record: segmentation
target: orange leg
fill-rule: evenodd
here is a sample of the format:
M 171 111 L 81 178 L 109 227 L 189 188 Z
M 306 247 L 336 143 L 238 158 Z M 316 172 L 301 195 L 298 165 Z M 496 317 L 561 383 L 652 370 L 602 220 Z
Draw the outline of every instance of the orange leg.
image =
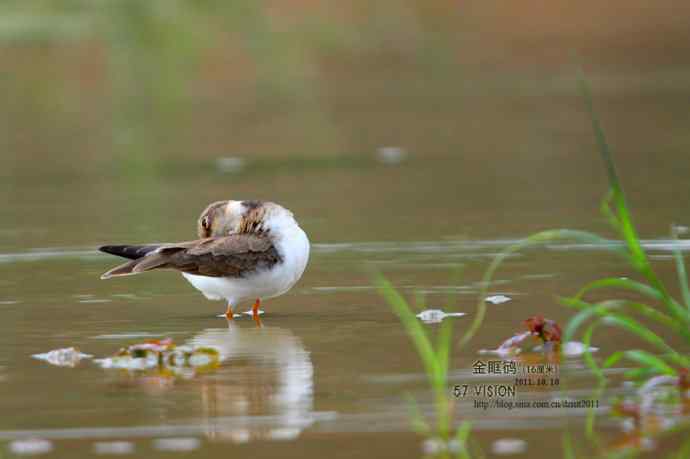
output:
M 258 326 L 261 326 L 261 321 L 259 315 L 259 309 L 261 301 L 258 297 L 252 307 L 252 316 L 254 320 Z
M 231 304 L 228 303 L 227 308 L 225 314 L 226 319 L 229 320 L 233 320 L 234 318 L 234 313 L 233 313 Z

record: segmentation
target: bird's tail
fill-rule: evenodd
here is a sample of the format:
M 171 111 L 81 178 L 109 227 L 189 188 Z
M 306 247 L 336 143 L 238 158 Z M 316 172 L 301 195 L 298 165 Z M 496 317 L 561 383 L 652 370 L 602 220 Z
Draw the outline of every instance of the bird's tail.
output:
M 155 263 L 154 266 L 142 259 L 160 247 L 160 245 L 143 245 L 139 246 L 133 245 L 109 245 L 101 247 L 97 250 L 107 253 L 130 259 L 128 262 L 113 268 L 102 275 L 100 279 L 108 279 L 112 277 L 116 277 L 137 274 L 145 270 L 151 269 L 161 263 Z
M 137 274 L 134 269 L 139 262 L 139 260 L 133 260 L 128 262 L 121 265 L 115 267 L 105 273 L 101 275 L 101 279 L 108 279 L 112 277 L 116 277 Z
M 140 258 L 159 248 L 162 244 L 150 244 L 148 245 L 110 245 L 102 246 L 98 248 L 99 251 L 107 253 L 129 259 L 135 260 Z

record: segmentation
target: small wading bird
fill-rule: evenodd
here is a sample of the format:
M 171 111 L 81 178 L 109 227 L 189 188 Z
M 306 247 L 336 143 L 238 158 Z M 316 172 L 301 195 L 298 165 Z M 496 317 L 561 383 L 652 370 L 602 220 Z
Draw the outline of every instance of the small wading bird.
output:
M 277 204 L 271 202 L 230 200 L 212 203 L 202 213 L 198 221 L 198 239 L 186 242 L 138 245 L 110 245 L 99 247 L 100 251 L 127 258 L 131 260 L 106 272 L 100 279 L 138 274 L 156 269 L 171 269 L 180 271 L 186 279 L 210 300 L 227 300 L 227 309 L 224 315 L 228 320 L 233 320 L 233 307 L 243 301 L 255 299 L 252 310 L 253 319 L 259 324 L 259 308 L 261 300 L 278 296 L 288 291 L 300 278 L 307 264 L 310 249 L 309 240 L 294 218 L 292 212 Z

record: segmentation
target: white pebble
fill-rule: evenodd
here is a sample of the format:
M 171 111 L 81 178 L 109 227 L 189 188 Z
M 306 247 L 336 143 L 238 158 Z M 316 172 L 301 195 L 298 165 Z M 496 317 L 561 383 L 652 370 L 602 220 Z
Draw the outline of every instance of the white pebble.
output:
M 226 173 L 233 173 L 241 171 L 245 165 L 245 159 L 238 157 L 220 157 L 216 159 L 216 165 L 219 171 Z
M 53 450 L 53 444 L 48 440 L 36 438 L 31 439 L 25 439 L 12 441 L 9 445 L 9 448 L 12 453 L 19 455 L 36 455 L 48 453 Z
M 155 449 L 163 451 L 192 451 L 199 448 L 200 444 L 200 439 L 191 437 L 189 438 L 162 438 L 154 440 L 153 445 Z
M 33 358 L 45 361 L 53 365 L 65 367 L 73 367 L 77 365 L 81 359 L 85 359 L 92 358 L 92 355 L 82 353 L 73 347 L 53 350 L 46 353 L 32 355 Z
M 485 301 L 494 304 L 500 304 L 511 301 L 511 298 L 507 296 L 503 295 L 494 295 L 486 298 Z
M 382 147 L 377 150 L 377 157 L 380 162 L 391 165 L 398 164 L 402 162 L 407 156 L 407 152 L 403 148 L 397 147 Z
M 430 309 L 421 312 L 415 316 L 425 323 L 439 323 L 444 319 L 448 317 L 460 317 L 466 314 L 461 312 L 450 313 L 446 313 L 439 309 Z
M 505 438 L 494 441 L 492 445 L 492 450 L 493 454 L 500 455 L 508 455 L 521 454 L 527 450 L 527 444 L 525 440 L 514 438 Z

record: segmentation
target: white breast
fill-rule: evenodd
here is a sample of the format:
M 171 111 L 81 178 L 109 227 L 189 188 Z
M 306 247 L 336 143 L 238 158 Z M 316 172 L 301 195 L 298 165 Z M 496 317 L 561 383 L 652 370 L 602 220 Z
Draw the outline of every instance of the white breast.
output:
M 192 285 L 203 293 L 208 299 L 217 300 L 224 299 L 233 305 L 243 301 L 259 298 L 264 299 L 275 297 L 287 292 L 301 277 L 306 267 L 309 258 L 310 248 L 309 240 L 303 230 L 295 224 L 291 227 L 283 228 L 274 243 L 277 250 L 282 258 L 282 262 L 275 264 L 269 269 L 264 270 L 239 278 L 208 277 L 185 273 L 181 273 Z

